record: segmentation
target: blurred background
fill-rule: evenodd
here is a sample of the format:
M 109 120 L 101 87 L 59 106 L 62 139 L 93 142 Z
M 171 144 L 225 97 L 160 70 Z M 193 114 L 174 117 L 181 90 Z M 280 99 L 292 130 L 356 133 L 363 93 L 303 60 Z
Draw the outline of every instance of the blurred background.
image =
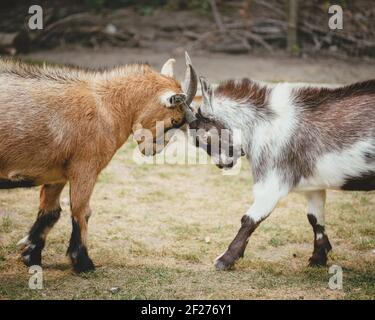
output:
M 52 61 L 56 63 L 69 63 L 93 67 L 120 64 L 138 60 L 159 67 L 163 60 L 171 56 L 180 57 L 186 49 L 191 53 L 196 64 L 210 77 L 217 81 L 225 78 L 246 76 L 267 81 L 295 81 L 327 83 L 336 82 L 345 83 L 374 77 L 375 70 L 372 66 L 375 55 L 375 4 L 373 0 L 201 0 L 88 0 L 79 2 L 71 0 L 27 1 L 2 0 L 0 6 L 0 55 L 17 55 L 27 59 Z M 43 30 L 29 30 L 28 23 L 31 16 L 28 11 L 31 4 L 39 4 L 43 9 Z M 340 5 L 343 11 L 343 30 L 330 30 L 328 20 L 333 15 L 328 13 L 329 6 Z M 182 73 L 182 65 L 177 74 Z
M 280 50 L 287 50 L 294 55 L 301 56 L 318 52 L 336 56 L 375 56 L 375 5 L 373 0 L 310 0 L 306 1 L 290 0 L 121 0 L 88 0 L 79 2 L 71 0 L 55 0 L 45 1 L 3 0 L 1 5 L 0 26 L 0 49 L 3 53 L 12 54 L 23 53 L 42 49 L 77 45 L 96 49 L 102 46 L 151 48 L 157 50 L 178 50 L 180 46 L 212 52 L 223 52 L 233 54 Z M 32 4 L 40 4 L 44 11 L 44 28 L 38 32 L 27 29 L 28 7 Z M 342 7 L 344 18 L 344 30 L 330 30 L 328 26 L 328 8 L 335 3 Z

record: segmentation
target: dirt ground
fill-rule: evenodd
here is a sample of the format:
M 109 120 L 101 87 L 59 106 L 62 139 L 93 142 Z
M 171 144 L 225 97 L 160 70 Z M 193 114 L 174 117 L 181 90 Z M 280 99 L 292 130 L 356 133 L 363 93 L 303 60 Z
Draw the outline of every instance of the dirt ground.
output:
M 327 198 L 327 231 L 333 246 L 329 265 L 335 264 L 343 267 L 343 290 L 328 289 L 329 274 L 327 268 L 308 269 L 307 262 L 312 252 L 313 234 L 306 217 L 306 202 L 302 194 L 292 194 L 282 201 L 273 214 L 259 227 L 250 240 L 246 255 L 231 272 L 216 272 L 213 267 L 214 258 L 225 249 L 239 228 L 241 215 L 249 208 L 252 201 L 251 189 L 252 181 L 248 162 L 243 158 L 240 174 L 226 177 L 214 165 L 189 165 L 167 164 L 160 165 L 136 164 L 133 160 L 134 142 L 129 141 L 116 155 L 110 164 L 101 174 L 92 197 L 93 214 L 89 224 L 89 251 L 98 268 L 95 272 L 85 275 L 76 275 L 72 272 L 65 254 L 71 230 L 67 187 L 62 198 L 63 213 L 61 219 L 51 232 L 44 253 L 44 290 L 32 290 L 28 288 L 29 271 L 21 264 L 16 243 L 23 237 L 34 220 L 38 206 L 38 189 L 0 191 L 0 299 L 243 299 L 375 299 L 375 193 L 338 192 L 330 191 Z M 375 63 L 366 61 L 339 61 L 328 58 L 313 58 L 302 59 L 282 57 L 210 55 L 191 52 L 191 56 L 198 71 L 214 82 L 229 78 L 249 76 L 255 79 L 274 82 L 283 81 L 297 81 L 315 83 L 348 83 L 375 77 Z M 46 61 L 61 63 L 71 63 L 88 66 L 107 66 L 139 60 L 147 61 L 158 69 L 169 54 L 135 49 L 107 49 L 97 51 L 82 49 L 39 52 L 22 57 L 35 62 Z M 183 64 L 182 51 L 175 53 L 178 60 L 178 73 L 182 76 Z M 120 289 L 111 293 L 113 287 Z

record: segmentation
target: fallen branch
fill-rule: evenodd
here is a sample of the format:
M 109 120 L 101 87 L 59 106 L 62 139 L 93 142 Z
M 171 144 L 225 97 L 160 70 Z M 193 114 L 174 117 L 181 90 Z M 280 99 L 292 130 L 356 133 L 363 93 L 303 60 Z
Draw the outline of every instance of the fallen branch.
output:
M 222 19 L 215 0 L 209 0 L 215 22 L 218 28 L 221 33 L 225 33 L 226 31 L 226 29 L 222 21 Z
M 244 32 L 244 34 L 247 39 L 251 40 L 265 48 L 267 51 L 271 52 L 273 51 L 272 46 L 267 43 L 262 37 L 252 32 L 248 31 Z

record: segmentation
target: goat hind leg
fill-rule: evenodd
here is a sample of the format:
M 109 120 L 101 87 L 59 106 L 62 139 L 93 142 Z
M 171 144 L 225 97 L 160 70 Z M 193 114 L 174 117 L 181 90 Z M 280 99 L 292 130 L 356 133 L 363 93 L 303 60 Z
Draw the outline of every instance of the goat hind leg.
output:
M 21 240 L 18 244 L 23 245 L 22 259 L 26 266 L 41 265 L 41 256 L 48 233 L 59 219 L 61 210 L 60 203 L 60 196 L 65 184 L 48 184 L 42 186 L 40 194 L 40 204 L 37 218 L 26 237 Z
M 308 215 L 307 213 L 308 220 L 311 225 L 313 229 L 314 235 L 314 250 L 312 255 L 309 260 L 309 266 L 325 266 L 327 262 L 327 254 L 332 248 L 331 244 L 325 231 L 325 216 L 324 212 L 326 193 L 325 189 L 324 190 L 309 192 L 306 195 L 308 201 Z

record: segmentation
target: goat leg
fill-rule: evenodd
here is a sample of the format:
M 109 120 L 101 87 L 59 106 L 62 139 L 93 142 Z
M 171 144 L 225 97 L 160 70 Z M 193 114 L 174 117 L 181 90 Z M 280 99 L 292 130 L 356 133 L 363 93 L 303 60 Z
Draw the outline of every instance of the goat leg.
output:
M 241 227 L 238 232 L 234 239 L 231 243 L 226 251 L 222 255 L 217 258 L 215 262 L 215 266 L 217 270 L 228 270 L 232 268 L 237 260 L 243 257 L 250 236 L 256 228 L 258 224 L 255 223 L 248 215 L 244 215 L 241 220 Z
M 40 207 L 37 218 L 30 230 L 27 236 L 22 239 L 18 244 L 23 245 L 22 258 L 23 261 L 26 266 L 41 265 L 41 257 L 42 251 L 45 245 L 46 238 L 49 232 L 59 219 L 61 210 L 59 201 L 61 193 L 65 184 L 54 184 L 50 185 L 43 185 L 40 194 Z
M 87 172 L 82 171 L 82 166 L 76 166 L 72 172 L 72 177 L 70 181 L 70 197 L 72 216 L 72 232 L 69 245 L 67 252 L 72 263 L 74 271 L 78 273 L 91 271 L 95 269 L 94 265 L 88 254 L 87 245 L 87 233 L 88 221 L 91 214 L 91 210 L 89 206 L 89 202 L 96 180 L 96 175 L 91 174 L 97 170 L 85 171 Z M 76 173 L 80 171 L 80 175 Z

